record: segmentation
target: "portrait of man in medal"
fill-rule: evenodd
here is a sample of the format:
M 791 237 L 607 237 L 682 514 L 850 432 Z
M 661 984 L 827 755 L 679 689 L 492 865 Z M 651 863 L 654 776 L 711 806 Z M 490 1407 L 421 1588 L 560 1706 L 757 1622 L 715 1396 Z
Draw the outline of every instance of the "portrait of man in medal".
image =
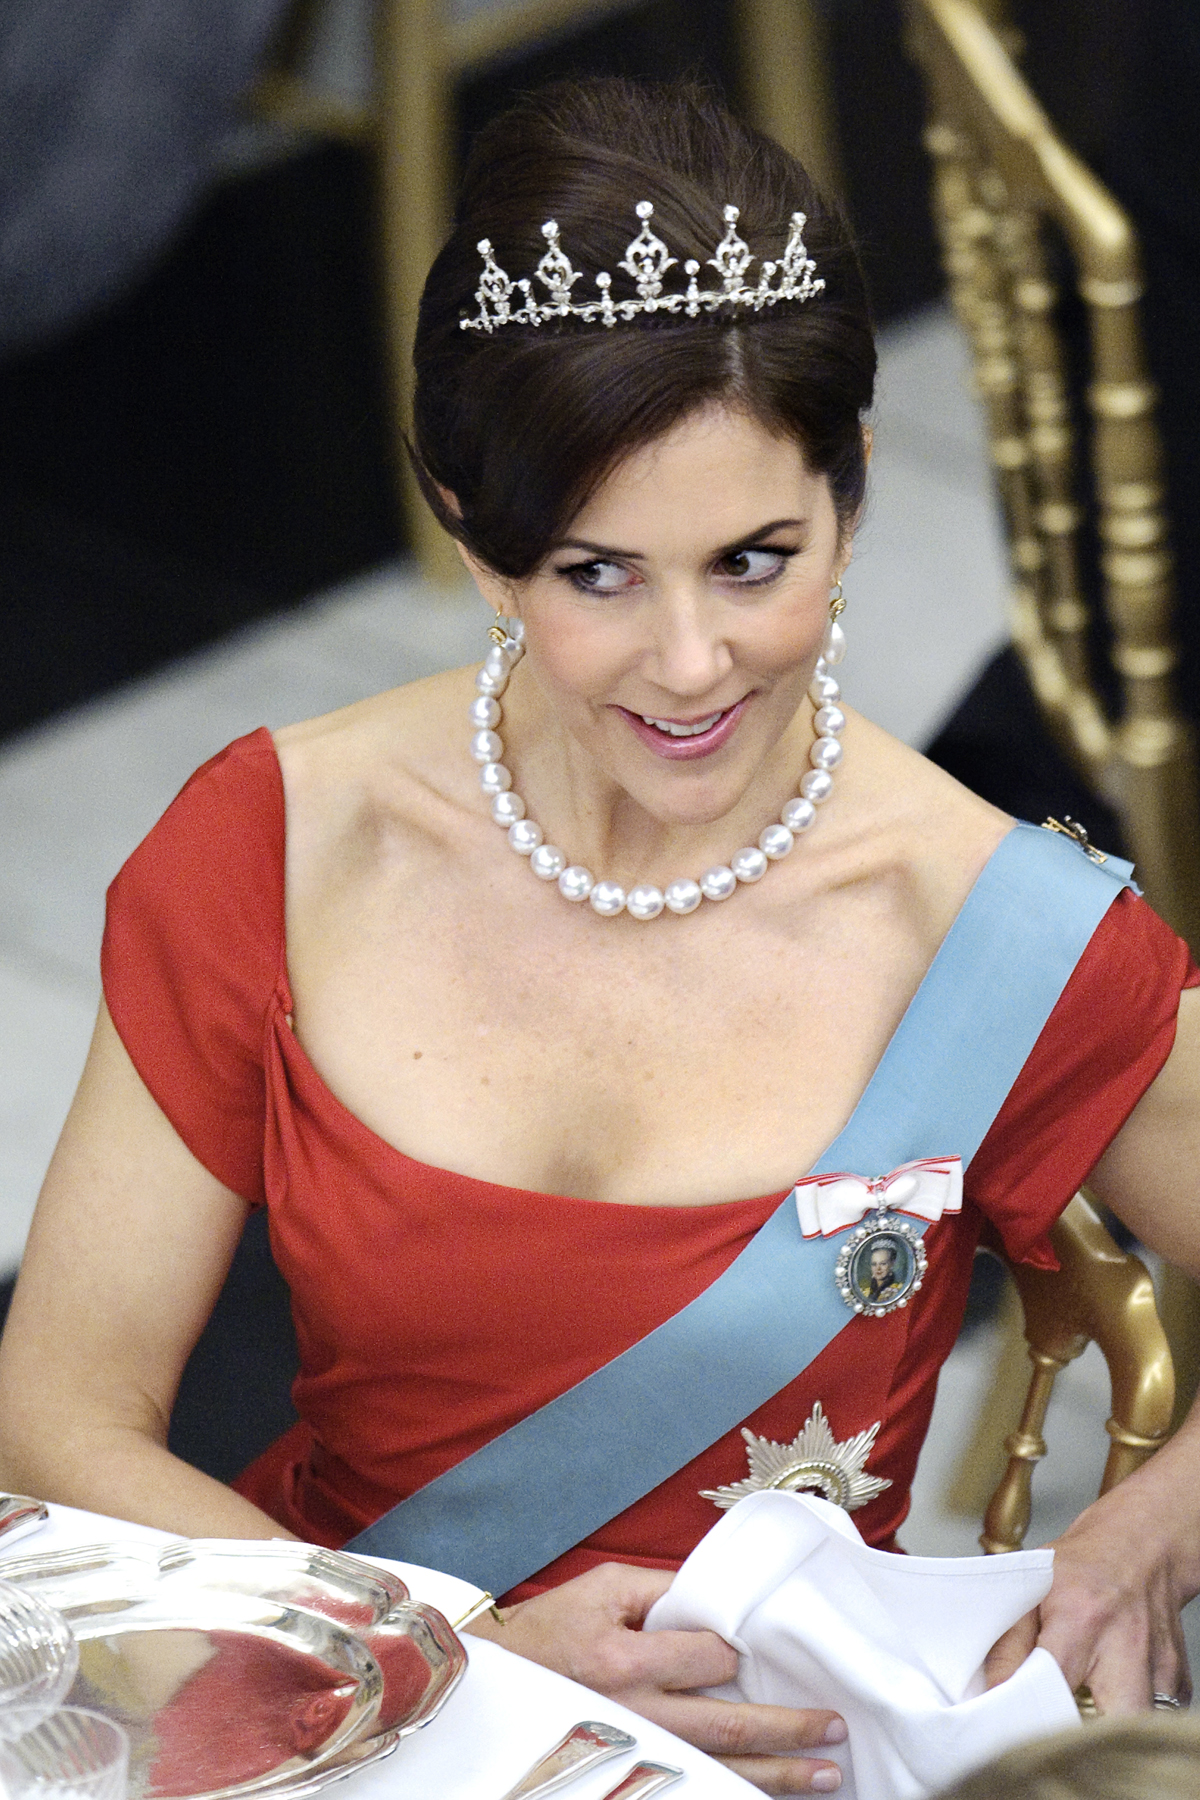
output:
M 882 1232 L 872 1234 L 859 1246 L 854 1256 L 851 1271 L 851 1284 L 867 1308 L 889 1308 L 904 1298 L 912 1288 L 915 1272 L 912 1248 L 902 1236 Z

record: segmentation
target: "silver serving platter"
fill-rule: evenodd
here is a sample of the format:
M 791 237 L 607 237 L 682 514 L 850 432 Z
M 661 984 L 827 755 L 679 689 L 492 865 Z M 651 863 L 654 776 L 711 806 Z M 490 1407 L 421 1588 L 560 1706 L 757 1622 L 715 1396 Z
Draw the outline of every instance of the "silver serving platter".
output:
M 391 1753 L 402 1738 L 435 1716 L 467 1666 L 465 1649 L 440 1612 L 412 1600 L 400 1578 L 352 1556 L 289 1542 L 195 1540 L 168 1545 L 126 1543 L 6 1559 L 0 1565 L 3 1578 L 23 1584 L 65 1615 L 80 1645 L 80 1668 L 68 1702 L 103 1712 L 124 1725 L 131 1735 L 130 1800 L 275 1800 L 307 1794 Z

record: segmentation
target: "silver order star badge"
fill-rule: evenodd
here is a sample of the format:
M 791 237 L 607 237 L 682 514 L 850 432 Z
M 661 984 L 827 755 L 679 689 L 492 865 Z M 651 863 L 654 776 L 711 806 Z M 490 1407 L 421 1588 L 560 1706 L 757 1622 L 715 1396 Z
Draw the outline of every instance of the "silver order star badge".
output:
M 838 1443 L 817 1401 L 806 1424 L 791 1444 L 783 1445 L 759 1437 L 744 1427 L 742 1433 L 748 1447 L 750 1476 L 735 1483 L 700 1493 L 724 1511 L 752 1493 L 770 1490 L 811 1491 L 851 1512 L 864 1506 L 893 1484 L 889 1480 L 862 1473 L 880 1428 L 880 1422 L 843 1443 Z

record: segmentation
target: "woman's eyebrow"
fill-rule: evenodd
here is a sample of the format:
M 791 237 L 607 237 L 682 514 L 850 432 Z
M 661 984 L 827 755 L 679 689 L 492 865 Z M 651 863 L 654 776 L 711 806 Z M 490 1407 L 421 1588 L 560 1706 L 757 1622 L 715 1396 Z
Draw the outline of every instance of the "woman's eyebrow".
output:
M 740 550 L 750 548 L 781 529 L 806 529 L 807 521 L 794 518 L 786 518 L 771 521 L 749 534 L 741 536 L 729 544 L 718 549 L 713 554 L 714 561 Z
M 710 553 L 715 561 L 738 550 L 753 546 L 781 529 L 804 529 L 807 522 L 800 519 L 786 518 L 771 521 Z M 568 550 L 580 550 L 601 560 L 617 560 L 634 561 L 646 559 L 646 553 L 603 545 L 589 540 L 567 539 L 555 545 L 552 553 Z
M 550 554 L 569 549 L 585 551 L 600 560 L 618 559 L 625 560 L 645 560 L 646 553 L 603 545 L 586 540 L 568 539 L 555 544 Z

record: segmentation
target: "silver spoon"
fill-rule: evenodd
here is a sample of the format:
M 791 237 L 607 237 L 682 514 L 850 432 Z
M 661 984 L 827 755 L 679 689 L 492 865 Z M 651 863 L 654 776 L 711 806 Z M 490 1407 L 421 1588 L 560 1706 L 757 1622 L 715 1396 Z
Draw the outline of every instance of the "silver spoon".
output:
M 685 1771 L 673 1766 L 644 1761 L 636 1764 L 601 1800 L 642 1800 L 681 1779 Z
M 636 1747 L 636 1739 L 626 1732 L 601 1722 L 584 1721 L 577 1724 L 504 1796 L 502 1800 L 533 1800 L 559 1789 L 587 1770 L 606 1760 Z

